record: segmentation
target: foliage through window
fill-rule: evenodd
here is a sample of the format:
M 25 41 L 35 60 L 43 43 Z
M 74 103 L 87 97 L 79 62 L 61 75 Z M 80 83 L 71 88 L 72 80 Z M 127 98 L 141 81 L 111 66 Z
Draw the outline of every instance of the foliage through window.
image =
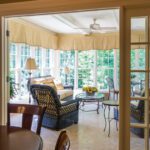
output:
M 45 52 L 44 63 L 45 61 L 43 71 L 43 75 L 47 76 L 45 75 L 51 75 L 51 62 L 50 64 L 51 60 L 51 53 L 50 49 L 43 49 Z
M 97 53 L 97 84 L 98 88 L 103 89 L 107 89 L 107 84 L 105 80 L 107 76 L 108 76 L 113 79 L 114 79 L 114 50 L 98 50 Z
M 36 71 L 35 73 L 34 71 L 34 76 L 40 76 L 42 71 L 42 48 L 38 47 L 35 47 L 35 58 L 36 64 L 38 68 Z
M 142 49 L 132 49 L 130 54 L 131 60 L 131 65 L 130 65 L 132 70 L 145 70 L 146 68 L 145 62 L 147 60 L 145 59 L 146 57 L 145 49 L 143 48 L 144 49 L 140 48 Z M 135 88 L 141 90 L 143 87 L 144 89 L 145 83 L 144 84 L 145 80 L 145 74 L 143 73 L 132 73 L 131 75 L 131 79 L 132 83 L 131 81 L 133 88 Z
M 94 51 L 92 50 L 88 51 L 79 51 L 78 54 L 78 87 L 81 88 L 85 85 L 93 85 L 94 81 L 94 77 L 93 73 L 94 69 L 93 71 L 94 65 Z
M 75 61 L 75 51 L 60 51 L 60 77 L 63 83 L 65 84 L 65 74 L 64 70 L 66 66 L 68 67 L 70 71 L 68 75 L 67 73 L 67 80 L 68 84 L 74 85 L 74 71 L 75 67 L 74 69 Z
M 38 68 L 37 70 L 33 72 L 32 76 L 49 75 L 51 75 L 51 73 L 55 67 L 59 64 L 60 64 L 58 72 L 60 73 L 60 78 L 62 81 L 64 85 L 65 83 L 66 75 L 64 71 L 65 67 L 68 67 L 70 71 L 67 75 L 67 80 L 68 84 L 73 85 L 74 85 L 75 77 L 77 77 L 78 83 L 78 88 L 82 88 L 85 85 L 94 85 L 96 81 L 98 89 L 108 89 L 107 84 L 105 80 L 107 76 L 108 76 L 114 79 L 114 71 L 116 71 L 118 75 L 117 78 L 119 78 L 119 50 L 106 50 L 96 50 L 76 51 L 72 50 L 68 51 L 59 51 L 59 59 L 55 61 L 56 52 L 50 49 L 40 48 L 42 47 L 36 47 L 25 44 L 10 43 L 10 70 L 11 76 L 13 76 L 18 83 L 21 84 L 21 87 L 26 88 L 26 86 L 27 80 L 29 76 L 28 71 L 24 69 L 25 62 L 28 57 L 34 57 L 36 61 Z M 140 68 L 144 67 L 145 63 L 143 59 L 145 52 L 143 49 L 131 51 L 131 57 L 132 57 L 131 61 L 131 65 L 133 68 L 137 65 L 136 64 L 135 62 L 137 55 L 140 60 L 138 65 Z M 75 63 L 76 63 L 78 67 L 76 69 L 75 67 Z M 77 55 L 76 59 L 75 57 L 75 52 Z M 116 62 L 113 60 L 117 58 Z M 79 74 L 75 75 L 75 73 L 76 72 Z M 116 70 L 114 70 L 114 69 L 116 65 Z M 114 81 L 117 82 L 118 85 L 118 81 Z M 57 77 L 59 76 L 58 74 Z

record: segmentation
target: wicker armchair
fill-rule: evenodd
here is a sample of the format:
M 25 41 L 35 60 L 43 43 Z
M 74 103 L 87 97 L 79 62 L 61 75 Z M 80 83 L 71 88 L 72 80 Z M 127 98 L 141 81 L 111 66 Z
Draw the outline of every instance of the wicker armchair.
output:
M 32 95 L 35 101 L 36 100 L 39 106 L 46 106 L 47 108 L 44 115 L 42 123 L 43 126 L 46 127 L 53 129 L 59 130 L 73 124 L 74 123 L 78 123 L 78 105 L 79 105 L 77 100 L 70 100 L 62 104 L 61 104 L 56 92 L 52 87 L 45 85 L 39 85 L 35 84 L 37 85 L 31 85 L 30 90 Z

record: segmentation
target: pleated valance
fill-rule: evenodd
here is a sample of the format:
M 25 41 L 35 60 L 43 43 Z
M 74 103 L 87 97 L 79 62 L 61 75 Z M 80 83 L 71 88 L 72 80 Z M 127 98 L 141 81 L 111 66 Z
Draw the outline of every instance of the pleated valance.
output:
M 144 42 L 148 41 L 146 39 L 146 32 L 142 31 L 132 31 L 131 38 L 131 43 Z M 132 44 L 131 49 L 135 49 L 146 48 L 146 46 L 144 45 L 133 45 Z
M 58 43 L 56 34 L 53 33 L 41 27 L 39 27 L 30 23 L 26 23 L 25 21 L 20 21 L 20 19 L 13 19 L 8 21 L 8 28 L 10 32 L 10 39 L 9 37 L 10 42 L 21 43 L 25 43 L 34 46 L 39 46 L 45 48 L 57 49 L 57 43 Z
M 89 50 L 108 49 L 119 48 L 119 33 L 107 33 L 103 34 L 99 34 L 85 35 L 59 35 L 58 41 L 59 41 L 58 47 L 61 51 L 61 49 L 66 50 L 74 49 L 75 50 Z
M 48 48 L 56 50 L 103 50 L 118 49 L 119 47 L 119 34 L 118 32 L 106 33 L 93 34 L 89 35 L 73 34 L 58 34 L 50 32 L 50 31 L 38 26 L 32 24 L 18 19 L 13 20 L 9 20 L 8 25 L 10 32 L 10 40 L 11 42 L 20 43 L 26 43 L 33 46 L 38 46 L 46 48 Z M 143 42 L 145 41 L 145 37 L 144 32 L 140 31 L 133 31 L 131 36 L 132 42 Z M 137 45 L 132 48 L 141 48 L 143 47 Z

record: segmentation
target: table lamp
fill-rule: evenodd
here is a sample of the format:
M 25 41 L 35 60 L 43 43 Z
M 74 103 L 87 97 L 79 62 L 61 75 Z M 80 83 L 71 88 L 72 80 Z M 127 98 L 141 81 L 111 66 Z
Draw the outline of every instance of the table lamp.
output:
M 68 85 L 67 77 L 70 72 L 69 66 L 68 68 L 67 65 L 64 69 L 65 77 L 65 84 Z
M 28 84 L 29 92 L 29 103 L 31 103 L 31 99 L 30 86 L 31 81 L 32 71 L 37 69 L 36 63 L 34 58 L 28 57 L 30 58 L 27 58 L 25 66 L 25 69 L 28 70 L 29 74 L 29 80 Z

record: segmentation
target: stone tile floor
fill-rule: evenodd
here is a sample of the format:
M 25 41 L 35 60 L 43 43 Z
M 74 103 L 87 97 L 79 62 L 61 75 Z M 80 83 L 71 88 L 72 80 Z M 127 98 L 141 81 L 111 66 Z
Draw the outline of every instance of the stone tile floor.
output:
M 79 115 L 79 122 L 77 125 L 73 125 L 67 128 L 66 129 L 68 133 L 69 137 L 71 141 L 71 150 L 117 150 L 118 148 L 118 131 L 116 131 L 115 121 L 111 121 L 111 133 L 109 138 L 108 135 L 108 127 L 106 132 L 102 131 L 104 130 L 104 123 L 103 110 L 101 106 L 100 108 L 100 114 L 97 114 L 96 111 L 86 112 L 80 110 Z M 54 150 L 55 144 L 59 135 L 60 131 L 56 131 L 46 128 L 42 127 L 41 134 L 41 136 L 43 140 L 44 146 L 43 150 Z M 131 133 L 131 150 L 144 150 L 144 140 Z M 13 115 L 12 118 L 12 125 L 20 124 L 18 115 Z M 92 104 L 84 106 L 86 110 L 87 109 L 91 109 L 96 108 L 96 105 Z M 113 115 L 113 108 L 112 111 L 111 115 Z M 33 124 L 33 130 L 35 125 L 36 124 Z M 36 118 L 34 122 L 35 123 L 36 122 Z

